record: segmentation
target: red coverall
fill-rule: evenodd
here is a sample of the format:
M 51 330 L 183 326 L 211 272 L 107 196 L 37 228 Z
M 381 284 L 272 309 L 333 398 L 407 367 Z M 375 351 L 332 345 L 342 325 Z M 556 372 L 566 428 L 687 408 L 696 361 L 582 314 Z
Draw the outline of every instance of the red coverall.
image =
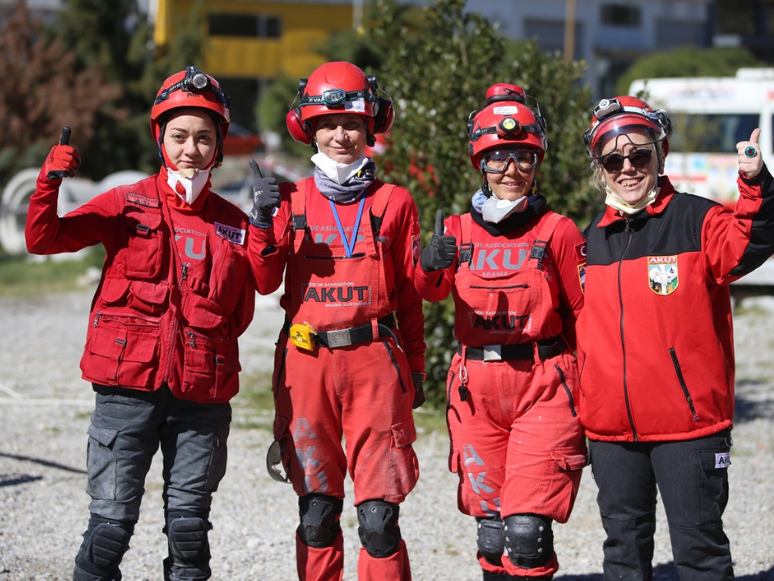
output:
M 418 480 L 418 464 L 412 445 L 416 438 L 412 412 L 414 390 L 411 373 L 424 371 L 424 321 L 421 302 L 412 282 L 419 232 L 417 206 L 407 190 L 375 181 L 367 191 L 358 228 L 359 202 L 335 205 L 342 228 L 338 226 L 329 200 L 319 193 L 312 178 L 293 184 L 281 184 L 282 203 L 275 215 L 273 229 L 251 228 L 249 249 L 257 269 L 258 291 L 265 295 L 277 289 L 286 269 L 284 293 L 280 302 L 286 313 L 286 324 L 277 343 L 273 383 L 275 399 L 274 437 L 283 446 L 283 461 L 298 496 L 319 493 L 342 500 L 347 470 L 354 482 L 355 504 L 377 498 L 400 505 Z M 343 539 L 340 531 L 333 546 L 314 549 L 297 538 L 298 573 L 301 580 L 341 580 L 343 563 Z M 401 539 L 399 551 L 389 557 L 376 559 L 360 548 L 358 575 L 360 579 L 410 580 L 409 562 L 405 544 Z M 328 332 L 329 347 L 320 342 L 310 351 L 292 345 L 287 334 L 290 325 L 304 322 L 318 333 Z M 335 330 L 356 329 L 362 335 L 356 344 L 336 347 Z M 349 242 L 357 238 L 348 258 L 341 230 Z M 294 231 L 294 215 L 307 223 Z M 398 327 L 394 328 L 393 313 L 397 316 Z M 346 453 L 342 445 L 342 435 L 346 441 Z
M 577 417 L 578 379 L 574 349 L 574 323 L 583 305 L 582 281 L 585 265 L 584 241 L 575 224 L 550 210 L 510 232 L 494 236 L 474 221 L 470 213 L 445 220 L 446 234 L 455 236 L 461 252 L 449 268 L 428 273 L 418 266 L 414 282 L 424 300 L 441 301 L 452 291 L 455 303 L 455 335 L 461 346 L 452 360 L 448 375 L 447 416 L 451 441 L 449 469 L 459 475 L 458 502 L 460 512 L 477 517 L 508 516 L 518 514 L 538 514 L 563 523 L 569 518 L 586 458 L 582 428 Z M 498 574 L 546 576 L 559 570 L 556 554 L 545 566 L 522 570 L 505 557 L 498 567 L 478 554 L 482 569 Z M 532 257 L 539 239 L 546 251 L 542 259 Z

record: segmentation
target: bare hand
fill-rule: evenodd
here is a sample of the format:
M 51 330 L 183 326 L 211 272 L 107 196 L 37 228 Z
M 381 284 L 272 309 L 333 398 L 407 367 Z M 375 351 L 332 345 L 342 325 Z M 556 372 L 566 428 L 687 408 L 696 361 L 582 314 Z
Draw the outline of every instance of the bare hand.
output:
M 753 179 L 761 172 L 763 165 L 763 161 L 758 142 L 761 129 L 757 128 L 753 130 L 749 141 L 743 141 L 736 144 L 738 155 L 739 171 L 746 179 Z

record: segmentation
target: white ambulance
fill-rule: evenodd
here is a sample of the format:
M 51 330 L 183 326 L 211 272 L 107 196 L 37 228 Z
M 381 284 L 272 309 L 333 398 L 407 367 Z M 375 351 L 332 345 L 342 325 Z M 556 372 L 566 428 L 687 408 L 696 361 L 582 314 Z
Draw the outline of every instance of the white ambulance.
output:
M 669 140 L 670 150 L 664 169 L 677 191 L 689 192 L 716 200 L 726 205 L 732 206 L 739 194 L 736 185 L 738 172 L 736 143 L 749 139 L 754 128 L 760 128 L 759 147 L 768 168 L 774 173 L 774 68 L 740 68 L 734 77 L 663 78 L 634 80 L 628 94 L 644 99 L 654 108 L 666 109 L 675 129 Z M 764 288 L 749 288 L 750 293 L 745 293 L 743 286 L 765 285 L 774 294 L 774 260 L 769 260 L 761 268 L 740 280 L 736 289 L 732 287 L 740 297 L 745 294 L 759 294 Z

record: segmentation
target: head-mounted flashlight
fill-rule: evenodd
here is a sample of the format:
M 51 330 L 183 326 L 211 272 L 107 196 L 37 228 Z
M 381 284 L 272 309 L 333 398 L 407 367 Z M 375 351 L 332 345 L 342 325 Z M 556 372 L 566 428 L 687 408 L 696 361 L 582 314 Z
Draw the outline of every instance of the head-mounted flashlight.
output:
M 201 91 L 208 87 L 210 81 L 206 74 L 199 70 L 194 66 L 189 66 L 187 69 L 184 81 L 192 90 Z
M 345 90 L 336 88 L 338 89 L 333 89 L 325 90 L 323 93 L 322 99 L 325 104 L 330 107 L 334 107 L 342 105 L 346 101 L 347 94 Z
M 501 120 L 497 127 L 497 133 L 499 138 L 512 138 L 520 133 L 521 133 L 521 124 L 515 119 L 511 117 L 506 117 Z
M 616 99 L 602 99 L 594 109 L 594 114 L 598 121 L 602 121 L 604 119 L 621 111 L 622 109 L 620 102 Z

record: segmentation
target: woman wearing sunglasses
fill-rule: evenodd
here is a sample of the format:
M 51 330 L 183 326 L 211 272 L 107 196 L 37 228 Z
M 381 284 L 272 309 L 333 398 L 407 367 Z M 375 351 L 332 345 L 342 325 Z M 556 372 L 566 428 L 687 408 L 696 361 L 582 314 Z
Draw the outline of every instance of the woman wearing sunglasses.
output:
M 605 194 L 606 207 L 587 228 L 586 302 L 578 327 L 581 380 L 581 419 L 589 439 L 593 475 L 599 490 L 597 499 L 607 539 L 604 545 L 604 579 L 651 580 L 657 489 L 660 493 L 667 516 L 674 561 L 681 579 L 726 580 L 734 579 L 728 539 L 722 527 L 722 515 L 727 502 L 734 395 L 732 316 L 728 284 L 753 270 L 774 252 L 772 178 L 756 146 L 760 130 L 754 130 L 749 140 L 738 143 L 740 196 L 733 210 L 706 199 L 676 191 L 663 171 L 672 127 L 667 113 L 631 96 L 602 100 L 594 110 L 590 128 L 583 134 L 597 185 Z
M 582 277 L 585 260 L 583 238 L 573 221 L 549 210 L 544 197 L 538 193 L 535 173 L 546 152 L 545 124 L 537 109 L 528 108 L 524 91 L 515 85 L 497 84 L 488 89 L 485 109 L 472 114 L 468 124 L 469 152 L 473 166 L 482 173 L 483 183 L 473 196 L 470 212 L 444 219 L 439 209 L 435 233 L 421 254 L 414 282 L 423 299 L 439 302 L 452 293 L 455 304 L 455 335 L 460 344 L 448 372 L 447 415 L 451 441 L 450 469 L 459 476 L 458 503 L 460 511 L 476 518 L 478 558 L 485 580 L 550 579 L 559 567 L 553 544 L 552 521 L 566 522 L 570 514 L 586 460 L 586 448 L 577 412 L 578 386 L 574 344 L 574 322 L 583 304 Z

